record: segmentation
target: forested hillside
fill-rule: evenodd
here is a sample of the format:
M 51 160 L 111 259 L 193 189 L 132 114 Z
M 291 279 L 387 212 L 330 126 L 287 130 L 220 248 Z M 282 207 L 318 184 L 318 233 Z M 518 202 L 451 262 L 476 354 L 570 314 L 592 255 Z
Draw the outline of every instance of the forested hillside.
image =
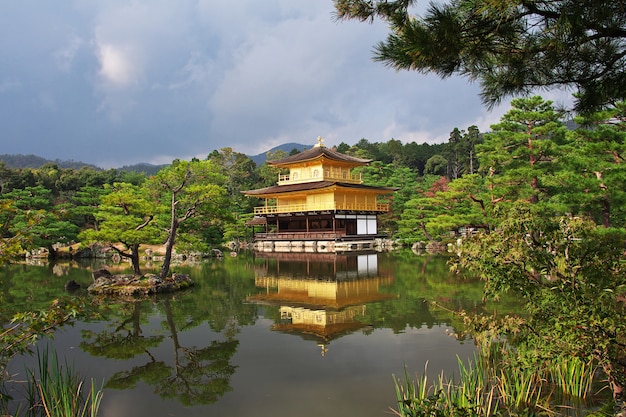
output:
M 79 169 L 83 167 L 88 167 L 94 169 L 100 169 L 94 165 L 93 165 L 78 161 L 68 160 L 49 160 L 32 154 L 28 155 L 16 154 L 4 154 L 0 156 L 0 162 L 3 162 L 8 168 L 38 168 L 47 164 L 55 164 L 62 168 L 66 168 Z

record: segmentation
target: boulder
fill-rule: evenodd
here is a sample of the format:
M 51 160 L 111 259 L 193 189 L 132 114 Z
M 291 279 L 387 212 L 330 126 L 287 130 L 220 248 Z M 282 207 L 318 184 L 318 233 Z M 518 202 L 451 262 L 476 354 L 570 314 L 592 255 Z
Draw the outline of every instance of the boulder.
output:
M 101 270 L 97 270 L 93 271 L 92 276 L 94 282 L 98 280 L 97 279 L 102 277 L 106 278 L 110 278 L 112 277 L 111 272 L 105 269 L 99 269 Z
M 80 284 L 79 284 L 74 280 L 71 280 L 67 281 L 64 287 L 66 291 L 70 292 L 75 291 L 81 288 Z
M 430 241 L 426 246 L 426 251 L 430 254 L 434 254 L 445 253 L 447 250 L 447 245 L 441 242 L 434 241 Z

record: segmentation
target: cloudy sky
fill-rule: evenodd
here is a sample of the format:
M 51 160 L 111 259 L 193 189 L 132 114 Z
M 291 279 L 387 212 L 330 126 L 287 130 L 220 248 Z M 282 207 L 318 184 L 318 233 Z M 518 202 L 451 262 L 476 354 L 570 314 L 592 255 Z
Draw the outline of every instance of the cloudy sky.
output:
M 141 162 L 168 163 L 177 158 L 204 157 L 213 150 L 229 147 L 252 156 L 287 141 L 314 145 L 318 136 L 324 137 L 327 145 L 354 144 L 364 137 L 371 142 L 385 142 L 393 138 L 403 142 L 434 143 L 445 142 L 454 126 L 464 130 L 475 123 L 483 132 L 507 110 L 504 106 L 490 112 L 479 102 L 478 87 L 458 78 L 439 80 L 437 76 L 395 71 L 371 60 L 373 46 L 386 37 L 386 25 L 334 21 L 332 0 L 81 0 L 49 1 L 22 0 L 0 2 L 0 154 L 33 154 L 51 159 L 76 159 L 106 168 Z

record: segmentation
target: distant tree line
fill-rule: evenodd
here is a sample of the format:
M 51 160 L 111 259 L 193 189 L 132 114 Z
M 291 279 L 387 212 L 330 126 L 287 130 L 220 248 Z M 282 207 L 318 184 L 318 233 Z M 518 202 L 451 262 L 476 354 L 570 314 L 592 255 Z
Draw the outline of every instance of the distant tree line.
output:
M 83 167 L 98 169 L 95 165 L 87 164 L 83 162 L 70 160 L 60 160 L 58 159 L 53 161 L 31 154 L 27 155 L 19 154 L 4 154 L 0 156 L 0 162 L 3 162 L 7 167 L 14 168 L 37 168 L 49 164 L 54 164 L 62 168 L 68 168 L 79 169 Z
M 380 229 L 391 237 L 409 243 L 421 240 L 444 240 L 477 230 L 493 230 L 497 225 L 497 212 L 506 209 L 516 202 L 523 201 L 574 215 L 585 215 L 602 225 L 624 227 L 626 194 L 622 186 L 625 176 L 622 150 L 624 129 L 622 105 L 575 119 L 575 130 L 567 127 L 564 113 L 556 109 L 552 103 L 537 97 L 513 100 L 511 110 L 487 133 L 481 133 L 476 126 L 452 129 L 446 144 L 404 143 L 394 138 L 386 142 L 372 142 L 364 138 L 351 146 L 342 141 L 336 148 L 338 152 L 373 160 L 370 165 L 359 168 L 367 185 L 397 187 L 398 191 L 389 197 L 391 211 L 381 216 Z M 111 193 L 126 193 L 128 199 L 142 200 L 141 191 L 155 174 L 133 171 L 96 169 L 84 166 L 79 169 L 62 168 L 52 162 L 37 168 L 9 168 L 0 162 L 0 200 L 5 207 L 2 212 L 2 237 L 6 239 L 18 237 L 21 231 L 28 231 L 28 239 L 22 242 L 29 248 L 46 246 L 54 257 L 54 244 L 78 241 L 89 230 L 99 230 L 104 220 L 103 204 Z M 223 148 L 209 153 L 205 161 L 226 179 L 217 184 L 224 190 L 230 215 L 217 221 L 207 219 L 199 230 L 202 236 L 197 242 L 209 247 L 232 240 L 246 240 L 249 234 L 243 223 L 251 217 L 255 206 L 263 204 L 259 199 L 245 197 L 241 191 L 274 185 L 281 171 L 266 163 L 259 166 L 249 157 L 230 148 Z M 294 148 L 290 153 L 280 150 L 267 153 L 267 160 L 275 160 L 300 151 Z
M 57 245 L 84 240 L 93 231 L 98 231 L 108 219 L 105 214 L 107 206 L 122 206 L 121 202 L 110 202 L 113 196 L 125 193 L 127 199 L 142 200 L 142 190 L 160 171 L 133 169 L 102 169 L 83 165 L 78 168 L 63 167 L 53 162 L 46 162 L 36 168 L 30 167 L 14 168 L 0 161 L 0 200 L 3 205 L 1 216 L 3 242 L 12 242 L 28 250 L 40 247 L 47 247 L 51 257 L 55 257 Z M 418 179 L 426 175 L 459 175 L 477 168 L 476 162 L 472 162 L 471 152 L 461 148 L 471 142 L 463 140 L 471 136 L 455 128 L 454 144 L 417 144 L 413 142 L 405 144 L 395 138 L 385 142 L 371 142 L 364 138 L 352 146 L 342 143 L 337 147 L 337 151 L 374 160 L 371 166 L 362 169 L 366 183 L 374 185 L 397 186 L 401 189 L 392 199 L 395 209 L 384 222 L 388 225 L 388 233 L 394 233 L 404 204 L 417 190 Z M 211 151 L 205 160 L 228 180 L 219 184 L 227 195 L 230 216 L 219 221 L 207 220 L 201 229 L 202 238 L 197 242 L 207 246 L 214 246 L 230 240 L 246 239 L 248 235 L 243 223 L 252 216 L 253 207 L 261 204 L 260 200 L 244 197 L 240 191 L 274 185 L 280 171 L 265 163 L 259 166 L 249 157 L 230 148 Z M 12 160 L 13 165 L 35 165 L 46 160 L 30 155 L 20 161 Z M 289 155 L 285 151 L 277 150 L 266 154 L 268 160 L 274 160 Z M 172 168 L 168 165 L 160 167 L 160 170 Z M 477 128 L 467 129 L 477 134 Z M 295 147 L 290 153 L 300 152 Z M 4 250 L 5 257 L 12 252 Z M 144 242 L 157 242 L 158 238 Z M 146 212 L 145 216 L 154 215 Z M 472 140 L 479 141 L 478 136 Z

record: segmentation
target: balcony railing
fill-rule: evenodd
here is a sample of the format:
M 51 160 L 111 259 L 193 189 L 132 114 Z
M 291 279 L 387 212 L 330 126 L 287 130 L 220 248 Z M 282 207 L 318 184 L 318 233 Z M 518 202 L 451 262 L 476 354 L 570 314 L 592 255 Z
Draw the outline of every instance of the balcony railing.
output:
M 298 213 L 305 212 L 334 211 L 357 211 L 380 212 L 389 212 L 389 204 L 385 203 L 320 203 L 318 204 L 296 204 L 276 206 L 277 205 L 255 207 L 254 211 L 254 215 L 273 214 Z
M 299 231 L 285 232 L 263 233 L 255 233 L 255 239 L 258 240 L 332 240 L 342 238 L 346 236 L 346 230 L 338 230 L 336 231 L 317 231 L 313 232 Z
M 291 175 L 289 174 L 279 174 L 278 179 L 278 185 L 283 185 L 319 181 L 337 181 L 347 183 L 351 183 L 362 184 L 362 173 L 350 174 L 344 171 L 335 171 L 333 170 L 321 172 L 305 173 Z

